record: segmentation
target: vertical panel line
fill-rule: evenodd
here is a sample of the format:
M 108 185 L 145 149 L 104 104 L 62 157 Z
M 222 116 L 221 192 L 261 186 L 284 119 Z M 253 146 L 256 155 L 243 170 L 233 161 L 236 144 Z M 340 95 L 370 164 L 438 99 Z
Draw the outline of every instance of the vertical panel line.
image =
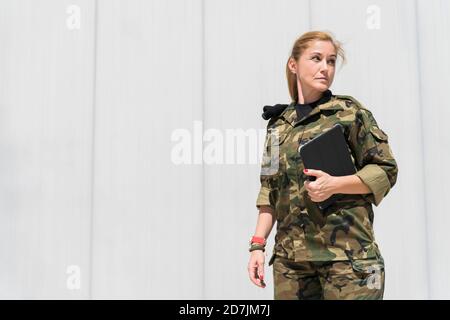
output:
M 425 172 L 426 168 L 425 162 L 426 160 L 424 153 L 425 144 L 424 130 L 424 126 L 423 122 L 424 116 L 423 107 L 424 105 L 423 100 L 423 96 L 421 92 L 422 85 L 421 62 L 419 19 L 418 6 L 418 0 L 414 1 L 415 8 L 414 9 L 416 33 L 416 41 L 417 63 L 418 85 L 419 89 L 417 93 L 419 102 L 420 133 L 421 158 L 422 168 L 422 183 L 423 197 L 424 205 L 423 203 L 424 217 L 425 246 L 426 268 L 427 294 L 427 299 L 431 299 L 431 290 L 432 282 L 431 284 L 430 265 L 430 256 L 429 225 L 428 220 L 427 199 L 428 199 L 425 186 L 426 176 Z
M 94 26 L 93 49 L 93 62 L 92 105 L 91 149 L 91 170 L 90 174 L 91 180 L 91 195 L 90 218 L 89 245 L 89 299 L 93 299 L 93 276 L 94 254 L 93 250 L 94 244 L 94 205 L 95 197 L 94 193 L 95 189 L 95 148 L 96 132 L 95 128 L 96 122 L 96 108 L 97 74 L 97 44 L 98 22 L 98 0 L 95 0 L 94 5 Z
M 312 29 L 312 1 L 310 0 L 308 0 L 308 16 L 309 30 L 307 31 L 311 31 Z
M 201 193 L 202 197 L 202 211 L 201 209 L 202 215 L 201 217 L 202 221 L 202 264 L 202 287 L 201 291 L 202 299 L 205 300 L 206 298 L 206 244 L 206 219 L 205 204 L 206 200 L 205 193 L 205 168 L 202 156 L 202 170 L 201 185 L 202 191 Z M 201 0 L 201 113 L 203 125 L 202 126 L 202 138 L 205 125 L 205 1 Z M 203 153 L 203 144 L 202 146 L 202 155 Z

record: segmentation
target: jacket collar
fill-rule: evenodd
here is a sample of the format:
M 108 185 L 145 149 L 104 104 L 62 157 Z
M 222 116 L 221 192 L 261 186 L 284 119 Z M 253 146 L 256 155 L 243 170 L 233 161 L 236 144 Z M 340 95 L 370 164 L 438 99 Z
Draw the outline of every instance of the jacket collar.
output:
M 318 101 L 312 103 L 313 108 L 311 112 L 305 117 L 300 120 L 302 121 L 297 121 L 297 114 L 295 108 L 296 102 L 292 102 L 280 115 L 280 117 L 293 126 L 297 124 L 302 122 L 312 116 L 318 113 L 322 110 L 344 110 L 344 108 L 339 104 L 335 102 L 335 97 L 330 90 L 327 90 Z

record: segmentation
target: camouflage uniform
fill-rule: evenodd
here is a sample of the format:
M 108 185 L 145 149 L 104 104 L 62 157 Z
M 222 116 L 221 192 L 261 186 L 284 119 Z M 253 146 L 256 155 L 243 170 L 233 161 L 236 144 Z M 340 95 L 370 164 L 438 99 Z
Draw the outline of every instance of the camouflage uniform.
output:
M 256 205 L 258 209 L 263 205 L 272 207 L 276 215 L 277 223 L 277 231 L 272 255 L 269 261 L 269 266 L 274 263 L 274 281 L 281 280 L 280 274 L 294 263 L 298 263 L 298 268 L 307 270 L 306 265 L 310 267 L 317 263 L 328 264 L 323 268 L 333 271 L 333 262 L 340 261 L 339 270 L 347 262 L 347 272 L 351 269 L 360 275 L 364 273 L 357 265 L 362 264 L 361 260 L 366 260 L 366 270 L 380 268 L 382 272 L 380 278 L 384 280 L 384 265 L 381 254 L 375 240 L 373 229 L 374 214 L 372 204 L 378 206 L 396 182 L 398 169 L 388 142 L 388 137 L 384 131 L 379 128 L 371 112 L 350 96 L 334 95 L 328 90 L 328 97 L 324 99 L 325 95 L 306 117 L 298 120 L 294 101 L 278 115 L 272 117 L 268 122 L 265 147 L 260 178 L 261 186 Z M 372 190 L 370 194 L 347 194 L 325 210 L 320 210 L 315 202 L 310 199 L 304 185 L 307 177 L 303 172 L 304 167 L 298 152 L 300 145 L 331 128 L 338 123 L 342 125 L 352 159 L 357 171 L 356 175 Z M 278 291 L 275 287 L 276 298 Z M 371 275 L 367 273 L 366 278 Z

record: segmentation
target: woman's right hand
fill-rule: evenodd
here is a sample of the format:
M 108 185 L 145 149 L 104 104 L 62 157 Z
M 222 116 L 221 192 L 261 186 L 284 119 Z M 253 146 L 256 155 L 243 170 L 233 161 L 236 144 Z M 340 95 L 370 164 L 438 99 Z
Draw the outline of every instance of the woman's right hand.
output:
M 265 256 L 263 251 L 261 250 L 255 250 L 251 252 L 250 258 L 248 266 L 248 271 L 250 279 L 254 284 L 262 288 L 265 288 L 264 277 L 264 270 Z

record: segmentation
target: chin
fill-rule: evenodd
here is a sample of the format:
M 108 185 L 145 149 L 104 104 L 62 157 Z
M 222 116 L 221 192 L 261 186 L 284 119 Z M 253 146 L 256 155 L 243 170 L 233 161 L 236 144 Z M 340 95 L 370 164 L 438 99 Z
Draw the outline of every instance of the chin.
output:
M 314 87 L 314 89 L 318 90 L 316 91 L 324 92 L 328 90 L 329 88 L 329 86 L 324 84 L 316 84 Z

